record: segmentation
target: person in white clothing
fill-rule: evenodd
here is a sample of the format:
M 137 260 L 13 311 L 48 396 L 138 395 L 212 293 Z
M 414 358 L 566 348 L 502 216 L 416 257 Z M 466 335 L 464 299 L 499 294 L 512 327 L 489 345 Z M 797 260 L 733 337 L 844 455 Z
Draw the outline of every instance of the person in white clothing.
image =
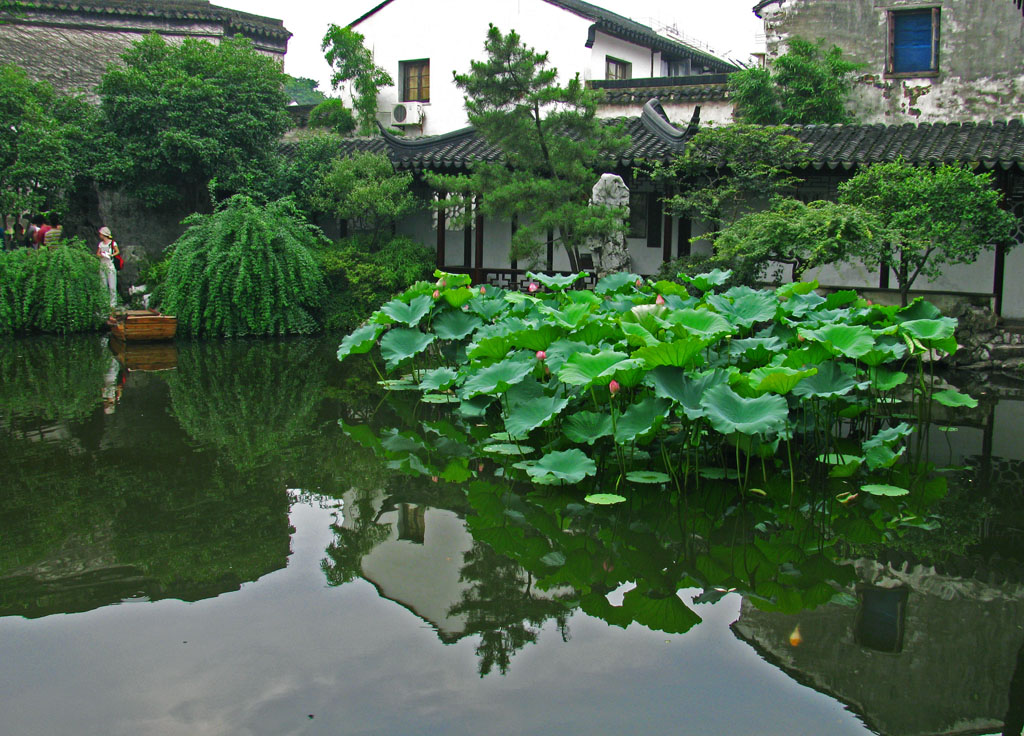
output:
M 99 258 L 101 266 L 101 280 L 108 290 L 109 296 L 109 301 L 111 312 L 115 309 L 117 302 L 116 277 L 116 270 L 112 259 L 120 254 L 119 247 L 112 237 L 110 229 L 105 226 L 100 228 L 99 233 L 100 238 L 95 255 Z

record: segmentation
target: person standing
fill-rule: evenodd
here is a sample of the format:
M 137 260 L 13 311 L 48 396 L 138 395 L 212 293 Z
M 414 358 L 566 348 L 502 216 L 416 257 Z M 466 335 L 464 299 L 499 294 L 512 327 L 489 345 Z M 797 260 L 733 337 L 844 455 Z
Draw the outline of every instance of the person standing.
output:
M 34 234 L 34 244 L 36 249 L 43 245 L 45 234 L 51 229 L 51 225 L 48 222 L 46 217 L 42 215 L 39 215 L 38 227 Z
M 63 229 L 58 215 L 51 213 L 49 220 L 50 225 L 50 229 L 46 231 L 43 236 L 43 243 L 46 247 L 51 249 L 60 245 L 63 238 Z
M 112 313 L 117 305 L 116 270 L 112 259 L 120 253 L 117 243 L 113 240 L 111 232 L 108 227 L 104 226 L 99 229 L 100 241 L 97 246 L 96 255 L 101 265 L 101 280 L 108 290 L 110 309 Z
M 38 243 L 36 237 L 41 227 L 45 224 L 45 219 L 40 213 L 31 218 L 30 223 L 26 230 L 25 238 L 27 247 L 38 248 Z

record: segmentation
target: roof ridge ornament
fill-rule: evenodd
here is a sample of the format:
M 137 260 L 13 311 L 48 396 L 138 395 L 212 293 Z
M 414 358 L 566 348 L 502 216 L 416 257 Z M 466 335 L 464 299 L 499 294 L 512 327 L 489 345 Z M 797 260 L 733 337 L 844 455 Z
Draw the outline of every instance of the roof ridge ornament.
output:
M 696 106 L 688 128 L 684 131 L 674 126 L 669 120 L 662 105 L 657 98 L 652 98 L 644 105 L 641 116 L 641 122 L 647 130 L 672 148 L 682 149 L 686 141 L 696 133 L 699 127 L 700 111 L 700 106 Z

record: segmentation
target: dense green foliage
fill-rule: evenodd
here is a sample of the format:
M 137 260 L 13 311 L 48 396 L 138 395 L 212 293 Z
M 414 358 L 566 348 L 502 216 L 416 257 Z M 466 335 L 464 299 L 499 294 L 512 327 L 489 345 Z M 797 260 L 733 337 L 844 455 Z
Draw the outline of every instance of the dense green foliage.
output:
M 328 63 L 332 68 L 332 84 L 336 90 L 345 82 L 352 82 L 352 97 L 360 134 L 372 136 L 376 131 L 377 95 L 381 87 L 390 85 L 394 83 L 387 71 L 375 64 L 371 52 L 363 45 L 364 37 L 349 27 L 340 27 L 331 23 L 322 41 L 321 48 Z
M 918 277 L 935 278 L 941 275 L 945 265 L 973 263 L 983 250 L 991 250 L 998 242 L 1012 248 L 1011 234 L 1016 221 L 1011 213 L 1001 208 L 1002 196 L 992 185 L 990 173 L 975 174 L 962 166 L 918 167 L 900 161 L 866 167 L 850 180 L 840 185 L 839 201 L 844 204 L 857 205 L 878 218 L 888 231 L 890 237 L 856 242 L 851 254 L 869 266 L 885 265 L 895 274 L 903 305 L 907 303 L 909 291 Z
M 678 217 L 699 218 L 716 230 L 765 205 L 770 199 L 791 192 L 798 182 L 791 172 L 805 163 L 808 146 L 780 127 L 735 124 L 726 126 L 702 128 L 688 143 L 683 153 L 665 164 L 656 163 L 645 169 L 655 180 L 664 183 L 674 193 L 664 199 L 666 211 Z
M 0 66 L 0 213 L 11 213 L 38 209 L 70 185 L 74 176 L 72 139 L 76 129 L 58 117 L 58 96 L 49 83 L 32 81 L 22 69 L 9 63 Z
M 0 334 L 33 331 L 67 333 L 98 328 L 109 309 L 106 287 L 101 284 L 98 260 L 81 240 L 73 239 L 54 249 L 21 249 L 0 253 Z
M 0 340 L 0 413 L 9 418 L 32 417 L 37 421 L 52 422 L 63 420 L 81 420 L 98 408 L 101 402 L 105 371 L 113 358 L 97 340 L 85 340 L 80 336 L 35 336 L 30 338 L 6 339 Z
M 328 293 L 323 306 L 323 325 L 328 330 L 352 330 L 365 320 L 378 307 L 419 280 L 428 277 L 434 267 L 435 255 L 431 250 L 407 238 L 399 237 L 392 239 L 377 249 L 370 249 L 364 239 L 351 238 L 338 245 L 330 246 L 318 251 L 318 258 L 325 275 Z
M 348 221 L 350 229 L 368 232 L 370 250 L 376 250 L 397 220 L 422 207 L 411 191 L 412 174 L 395 172 L 393 165 L 385 155 L 372 153 L 358 153 L 352 156 L 335 159 L 317 181 L 311 200 L 314 209 Z
M 766 210 L 748 214 L 733 223 L 714 239 L 714 254 L 709 265 L 744 270 L 749 281 L 782 281 L 782 273 L 768 274 L 769 267 L 791 265 L 790 279 L 799 282 L 807 269 L 848 260 L 856 253 L 875 250 L 888 243 L 889 234 L 876 217 L 869 211 L 859 207 L 820 200 L 805 204 L 796 199 L 778 198 Z
M 269 190 L 271 198 L 293 197 L 298 207 L 309 216 L 317 210 L 312 201 L 313 196 L 323 177 L 338 157 L 342 138 L 336 134 L 320 130 L 295 142 L 287 155 L 281 157 Z
M 332 98 L 320 102 L 309 114 L 309 127 L 323 129 L 341 135 L 351 134 L 356 128 L 356 120 L 351 110 L 340 99 Z
M 311 250 L 320 240 L 319 232 L 301 217 L 290 200 L 278 200 L 262 208 L 243 195 L 235 195 L 211 215 L 193 215 L 185 221 L 190 227 L 174 245 L 162 291 L 162 303 L 165 310 L 177 316 L 180 331 L 192 335 L 227 336 L 308 333 L 318 328 L 311 312 L 317 308 L 323 296 L 323 278 Z
M 790 124 L 841 124 L 853 122 L 853 117 L 844 106 L 852 88 L 851 74 L 862 66 L 843 57 L 843 51 L 836 45 L 826 49 L 823 40 L 814 43 L 798 37 L 787 39 L 787 51 L 773 60 L 770 69 L 754 67 L 735 72 L 729 78 L 730 94 L 735 106 L 736 119 L 746 123 L 767 125 Z
M 121 56 L 125 64 L 110 67 L 98 88 L 106 128 L 117 137 L 117 146 L 108 151 L 114 183 L 149 205 L 184 201 L 197 210 L 203 209 L 211 181 L 218 192 L 232 193 L 262 187 L 282 134 L 289 125 L 283 89 L 286 80 L 277 61 L 256 51 L 249 40 L 239 37 L 222 39 L 218 45 L 189 39 L 180 44 L 169 43 L 154 33 L 133 45 Z
M 455 82 L 465 93 L 467 116 L 484 140 L 503 151 L 504 162 L 477 162 L 470 177 L 426 175 L 432 186 L 451 195 L 439 205 L 461 207 L 465 217 L 471 216 L 470 202 L 477 196 L 484 215 L 517 220 L 517 227 L 512 242 L 512 258 L 536 260 L 549 231 L 554 231 L 563 248 L 576 251 L 592 237 L 602 239 L 623 228 L 621 213 L 606 207 L 590 207 L 589 201 L 594 184 L 628 142 L 620 127 L 606 124 L 596 117 L 599 93 L 586 88 L 577 76 L 562 86 L 557 84 L 557 69 L 547 67 L 548 55 L 527 47 L 513 30 L 505 36 L 492 24 L 485 43 L 486 60 L 472 62 L 470 72 L 456 75 Z
M 286 74 L 285 90 L 285 94 L 289 102 L 293 101 L 298 105 L 302 105 L 317 104 L 326 100 L 326 95 L 318 89 L 318 82 L 310 78 L 300 77 L 296 78 Z

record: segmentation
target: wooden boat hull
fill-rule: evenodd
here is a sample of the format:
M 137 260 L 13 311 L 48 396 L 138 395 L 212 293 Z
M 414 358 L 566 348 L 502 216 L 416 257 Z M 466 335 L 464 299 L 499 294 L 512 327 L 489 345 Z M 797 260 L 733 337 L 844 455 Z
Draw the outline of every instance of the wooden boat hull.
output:
M 173 316 L 160 314 L 154 311 L 146 310 L 131 310 L 111 318 L 108 322 L 112 334 L 117 338 L 125 342 L 170 340 L 175 336 L 177 325 L 177 319 Z

